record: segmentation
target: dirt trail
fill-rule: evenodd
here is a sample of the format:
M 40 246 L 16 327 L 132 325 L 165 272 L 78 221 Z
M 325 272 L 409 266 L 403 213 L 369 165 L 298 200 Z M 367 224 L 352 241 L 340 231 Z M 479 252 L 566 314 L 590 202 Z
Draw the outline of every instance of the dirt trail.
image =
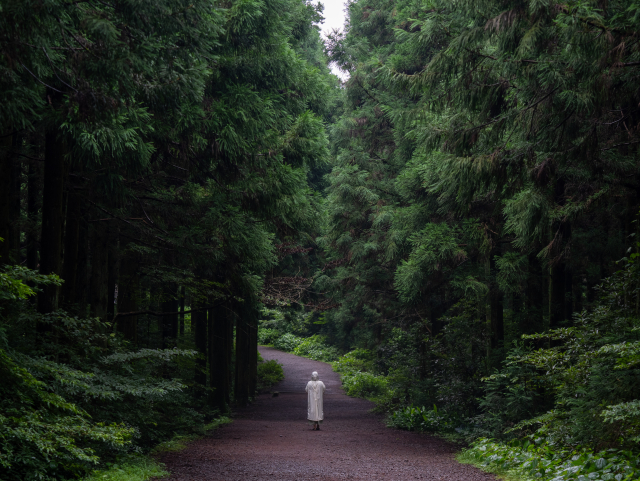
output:
M 271 348 L 261 347 L 260 352 L 265 360 L 276 359 L 284 365 L 285 379 L 273 389 L 281 392 L 280 396 L 261 395 L 253 405 L 239 411 L 233 423 L 192 444 L 184 451 L 164 455 L 162 460 L 172 474 L 170 481 L 238 481 L 253 480 L 298 481 L 306 479 L 316 479 L 324 481 L 343 480 L 388 480 L 392 481 L 431 480 L 472 481 L 491 480 L 495 478 L 470 466 L 457 463 L 453 457 L 454 449 L 442 440 L 429 436 L 386 428 L 382 416 L 370 413 L 373 404 L 365 400 L 347 397 L 343 392 L 338 374 L 332 371 L 329 365 L 278 351 Z M 320 431 L 312 431 L 310 424 L 306 422 L 306 395 L 304 387 L 315 369 L 327 387 L 324 405 L 325 420 Z

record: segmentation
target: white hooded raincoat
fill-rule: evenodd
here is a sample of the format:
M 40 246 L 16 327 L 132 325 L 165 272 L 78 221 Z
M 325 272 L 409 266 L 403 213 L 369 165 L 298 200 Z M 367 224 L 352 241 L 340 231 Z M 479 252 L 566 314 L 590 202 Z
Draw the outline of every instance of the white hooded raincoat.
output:
M 325 390 L 325 386 L 323 382 L 318 380 L 318 372 L 312 372 L 312 381 L 309 381 L 306 387 L 306 391 L 308 394 L 308 420 L 316 422 L 323 420 L 323 394 Z

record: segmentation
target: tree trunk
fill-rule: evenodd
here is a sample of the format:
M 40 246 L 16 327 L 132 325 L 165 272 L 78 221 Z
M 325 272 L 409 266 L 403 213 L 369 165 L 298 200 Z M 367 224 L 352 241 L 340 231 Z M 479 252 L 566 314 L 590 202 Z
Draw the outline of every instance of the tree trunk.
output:
M 11 227 L 11 203 L 12 181 L 12 157 L 11 153 L 12 145 L 12 139 L 8 132 L 1 131 L 0 135 L 5 135 L 0 138 L 0 237 L 4 240 L 0 242 L 0 264 L 11 264 L 11 243 L 10 239 L 12 230 Z
M 249 357 L 249 376 L 248 383 L 249 397 L 254 398 L 257 391 L 257 373 L 258 351 L 258 320 L 259 314 L 254 303 L 247 306 L 248 313 L 249 343 L 248 349 Z
M 558 328 L 564 319 L 565 313 L 564 299 L 565 295 L 565 263 L 560 261 L 551 267 L 551 283 L 549 304 L 550 316 L 550 328 Z
M 108 293 L 107 314 L 107 318 L 110 323 L 112 323 L 116 312 L 117 293 L 116 289 L 118 281 L 120 264 L 119 253 L 119 239 L 115 232 L 111 232 L 109 247 L 108 272 Z
M 181 285 L 180 290 L 180 298 L 179 296 L 180 311 L 181 313 L 179 317 L 179 332 L 180 336 L 183 336 L 185 332 L 185 313 L 184 315 L 185 307 L 185 287 Z
M 169 312 L 176 313 L 162 316 L 162 342 L 163 348 L 175 347 L 178 334 L 178 315 L 177 313 L 179 305 L 178 299 L 176 297 L 178 288 L 176 284 L 171 283 L 165 286 L 163 294 L 163 301 L 161 306 L 162 312 Z
M 529 270 L 526 289 L 526 302 L 525 325 L 521 326 L 521 333 L 530 333 L 541 332 L 544 328 L 544 317 L 543 309 L 544 299 L 543 286 L 544 284 L 542 266 L 539 260 L 535 254 L 531 253 L 528 257 L 528 262 Z
M 234 392 L 235 386 L 235 350 L 234 352 L 235 326 L 237 317 L 235 312 L 227 304 L 227 316 L 228 316 L 226 341 L 227 341 L 226 351 L 227 355 L 227 383 L 229 387 L 229 394 L 228 392 L 229 402 L 231 401 L 231 393 Z
M 551 235 L 554 237 L 552 241 L 555 245 L 556 258 L 552 261 L 551 272 L 551 283 L 549 305 L 549 323 L 551 329 L 559 327 L 566 318 L 568 310 L 566 303 L 566 297 L 567 281 L 566 277 L 568 264 L 568 246 L 571 236 L 571 226 L 569 221 L 564 222 L 560 221 L 556 221 L 552 227 Z M 556 182 L 554 196 L 554 200 L 558 205 L 563 206 L 566 200 L 565 195 L 565 179 L 559 178 Z
M 39 201 L 41 193 L 39 188 L 40 170 L 39 161 L 29 160 L 27 182 L 27 210 L 28 222 L 26 230 L 27 264 L 28 268 L 34 270 L 38 269 L 38 220 Z
M 121 264 L 121 270 L 118 282 L 118 312 L 125 313 L 139 310 L 138 302 L 139 292 L 139 288 L 138 265 L 133 255 L 129 252 L 127 252 Z M 117 317 L 117 330 L 122 333 L 125 338 L 137 345 L 137 332 L 138 316 Z
M 498 367 L 500 350 L 504 344 L 504 317 L 503 294 L 500 290 L 495 279 L 496 269 L 494 256 L 498 254 L 498 250 L 492 250 L 485 265 L 485 273 L 488 277 L 488 283 L 489 289 L 487 311 L 487 319 L 490 335 L 490 341 L 488 349 L 489 359 L 489 363 L 495 367 Z
M 583 280 L 583 274 L 573 276 L 573 283 L 574 283 L 572 291 L 574 296 L 574 312 L 580 313 L 583 309 L 583 293 L 584 289 Z
M 250 356 L 249 352 L 250 344 L 250 333 L 249 320 L 246 314 L 246 303 L 249 301 L 238 303 L 238 313 L 236 327 L 236 345 L 235 368 L 235 402 L 241 406 L 247 405 L 249 399 L 250 369 Z
M 214 390 L 212 394 L 212 405 L 222 413 L 226 412 L 229 401 L 229 395 L 230 391 L 228 371 L 229 371 L 227 350 L 229 345 L 228 337 L 228 324 L 230 321 L 230 314 L 226 306 L 219 306 L 208 310 L 209 346 L 209 364 L 210 386 Z
M 88 315 L 87 310 L 89 288 L 90 284 L 89 279 L 89 229 L 87 220 L 82 217 L 79 221 L 78 246 L 77 272 L 76 275 L 76 289 L 75 298 L 76 302 L 79 307 L 79 312 L 84 316 Z
M 58 138 L 56 129 L 45 133 L 45 153 L 42 206 L 42 223 L 40 265 L 40 273 L 62 275 L 62 235 L 64 199 L 65 165 L 64 157 L 65 151 L 64 142 Z M 42 313 L 48 313 L 57 309 L 59 305 L 60 287 L 52 285 L 44 286 L 38 297 L 38 310 Z
M 207 346 L 207 312 L 204 310 L 192 312 L 191 316 L 196 348 L 199 354 L 196 364 L 194 379 L 196 384 L 201 388 L 197 391 L 197 395 L 202 396 L 206 383 Z M 194 308 L 202 307 L 201 303 L 194 304 Z
M 18 156 L 12 154 L 11 165 L 10 220 L 11 224 L 9 238 L 9 247 L 13 262 L 17 264 L 21 262 L 20 248 L 21 240 L 21 195 L 22 173 L 22 164 Z M 12 151 L 17 151 L 21 148 L 22 138 L 16 132 L 12 137 Z
M 564 291 L 565 295 L 565 300 L 564 304 L 565 308 L 565 319 L 572 323 L 573 317 L 574 308 L 573 287 L 573 272 L 570 263 L 567 263 L 565 269 L 565 287 Z
M 63 301 L 66 306 L 71 306 L 77 302 L 77 285 L 79 242 L 80 220 L 80 200 L 76 194 L 71 190 L 68 195 L 68 199 L 66 217 L 66 225 L 64 239 L 64 252 L 63 275 L 65 282 L 62 288 L 62 295 Z
M 569 251 L 568 245 L 571 238 L 571 227 L 568 221 L 562 225 L 557 227 L 559 239 L 556 240 L 560 245 L 560 252 L 557 260 L 551 269 L 551 283 L 549 309 L 550 309 L 550 328 L 557 328 L 567 319 L 571 319 L 573 312 L 573 304 L 571 299 L 572 285 L 572 275 L 570 266 Z
M 493 352 L 496 352 L 504 346 L 504 317 L 503 294 L 499 290 L 497 286 L 495 286 L 490 293 L 490 304 L 491 326 L 491 347 Z
M 90 297 L 91 315 L 106 321 L 107 316 L 108 294 L 109 249 L 108 227 L 106 222 L 95 222 L 90 234 L 91 274 Z

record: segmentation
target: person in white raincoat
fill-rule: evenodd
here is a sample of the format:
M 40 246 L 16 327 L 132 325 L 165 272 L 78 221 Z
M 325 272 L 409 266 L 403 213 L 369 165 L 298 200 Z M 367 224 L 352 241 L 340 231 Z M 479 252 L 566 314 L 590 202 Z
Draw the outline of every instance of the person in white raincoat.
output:
M 319 423 L 323 421 L 323 394 L 325 390 L 325 386 L 323 382 L 318 380 L 318 373 L 313 371 L 311 381 L 308 382 L 305 390 L 308 394 L 308 420 L 313 422 L 313 430 L 320 430 Z

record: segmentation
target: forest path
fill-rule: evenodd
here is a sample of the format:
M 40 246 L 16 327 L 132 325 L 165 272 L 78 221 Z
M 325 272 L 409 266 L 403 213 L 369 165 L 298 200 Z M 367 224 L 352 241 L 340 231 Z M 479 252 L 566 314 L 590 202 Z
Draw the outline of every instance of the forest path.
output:
M 455 449 L 444 441 L 431 436 L 386 428 L 383 422 L 383 416 L 371 413 L 372 403 L 362 399 L 348 397 L 343 393 L 339 377 L 328 364 L 307 359 L 266 347 L 259 347 L 264 360 L 277 359 L 284 367 L 285 379 L 273 388 L 280 396 L 260 395 L 254 404 L 238 411 L 234 422 L 191 444 L 183 451 L 165 454 L 162 459 L 171 473 L 170 481 L 239 481 L 252 480 L 297 481 L 316 479 L 323 481 L 346 480 L 383 480 L 388 481 L 430 480 L 465 481 L 496 480 L 493 476 L 467 465 L 460 464 L 454 460 Z M 307 397 L 304 389 L 314 369 L 327 387 L 324 400 L 325 419 L 319 431 L 312 431 L 310 423 L 306 422 Z

